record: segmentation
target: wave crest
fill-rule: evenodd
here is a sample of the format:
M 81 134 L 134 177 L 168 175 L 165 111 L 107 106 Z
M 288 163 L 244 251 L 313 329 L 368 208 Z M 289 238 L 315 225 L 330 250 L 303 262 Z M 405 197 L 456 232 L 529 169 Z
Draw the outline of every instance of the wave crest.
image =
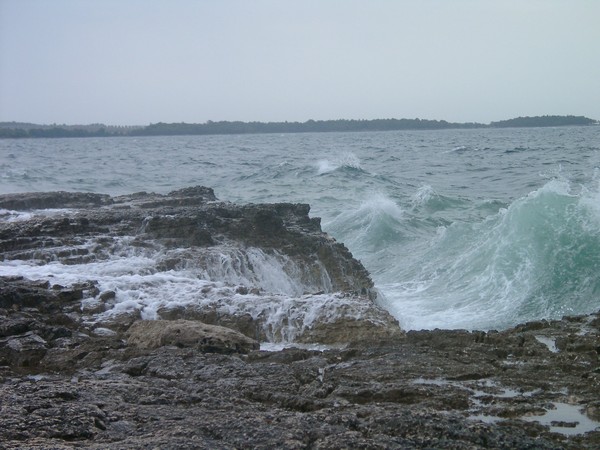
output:
M 525 321 L 543 318 L 558 318 L 567 314 L 591 312 L 598 308 L 600 301 L 600 211 L 597 206 L 600 194 L 583 190 L 579 195 L 573 194 L 569 182 L 562 180 L 552 180 L 541 188 L 515 201 L 507 208 L 475 224 L 455 223 L 430 241 L 430 249 L 411 261 L 411 268 L 404 271 L 406 281 L 390 283 L 386 286 L 380 286 L 388 298 L 387 305 L 405 328 L 487 328 L 509 326 Z
M 328 173 L 335 171 L 339 169 L 344 169 L 357 170 L 362 171 L 361 163 L 359 158 L 352 152 L 348 152 L 340 156 L 331 160 L 329 159 L 322 159 L 316 162 L 316 166 L 318 174 L 320 175 Z

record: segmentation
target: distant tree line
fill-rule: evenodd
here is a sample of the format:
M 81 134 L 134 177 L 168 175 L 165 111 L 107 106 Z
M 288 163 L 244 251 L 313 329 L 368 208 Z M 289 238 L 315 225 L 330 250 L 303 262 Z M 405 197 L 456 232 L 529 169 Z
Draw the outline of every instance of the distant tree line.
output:
M 581 116 L 568 116 L 546 115 L 545 116 L 525 117 L 521 117 L 500 121 L 490 123 L 490 127 L 495 127 L 499 128 L 504 127 L 545 127 L 562 126 L 585 125 L 593 125 L 598 123 L 597 121 Z
M 538 116 L 536 117 L 520 117 L 513 119 L 495 122 L 488 125 L 477 123 L 454 123 L 441 120 L 410 119 L 340 120 L 309 120 L 305 122 L 270 122 L 210 121 L 200 124 L 176 123 L 158 123 L 145 126 L 107 126 L 102 124 L 82 125 L 39 125 L 27 123 L 7 122 L 0 123 L 0 138 L 47 138 L 86 137 L 135 136 L 248 134 L 269 133 L 334 132 L 371 131 L 461 129 L 495 127 L 535 127 L 597 124 L 598 122 L 582 116 Z
M 217 122 L 209 121 L 203 124 L 171 123 L 157 123 L 134 131 L 134 135 L 178 135 L 239 134 L 266 133 L 333 132 L 366 131 L 411 130 L 428 130 L 458 128 L 473 128 L 486 126 L 481 124 L 474 124 L 450 123 L 445 121 L 412 119 L 386 119 L 364 120 L 329 120 L 321 121 L 309 120 L 305 122 L 261 122 L 221 121 Z
M 46 138 L 85 137 L 125 136 L 130 135 L 134 129 L 138 129 L 143 127 L 129 126 L 107 126 L 103 124 L 75 125 L 42 125 L 30 123 L 16 122 L 0 122 L 0 138 Z
M 10 128 L 0 128 L 0 138 L 54 138 L 77 137 L 95 137 L 110 136 L 104 129 L 93 131 L 82 129 L 71 129 L 59 127 L 52 127 L 50 128 L 32 128 L 28 129 Z

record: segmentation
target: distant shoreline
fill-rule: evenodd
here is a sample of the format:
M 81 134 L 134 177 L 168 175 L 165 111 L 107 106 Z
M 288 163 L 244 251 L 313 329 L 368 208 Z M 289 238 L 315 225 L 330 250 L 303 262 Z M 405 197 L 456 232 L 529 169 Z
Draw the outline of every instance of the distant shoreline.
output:
M 417 130 L 469 129 L 486 128 L 517 128 L 600 125 L 599 121 L 582 116 L 547 116 L 521 117 L 486 124 L 470 122 L 466 123 L 454 123 L 443 120 L 413 119 L 333 120 L 309 120 L 305 122 L 273 122 L 209 121 L 201 124 L 175 123 L 158 123 L 145 126 L 109 126 L 102 124 L 78 125 L 46 125 L 18 122 L 0 122 L 0 139 L 90 137 L 147 136 L 204 135 L 261 134 L 276 133 L 274 134 L 316 132 L 351 132 Z

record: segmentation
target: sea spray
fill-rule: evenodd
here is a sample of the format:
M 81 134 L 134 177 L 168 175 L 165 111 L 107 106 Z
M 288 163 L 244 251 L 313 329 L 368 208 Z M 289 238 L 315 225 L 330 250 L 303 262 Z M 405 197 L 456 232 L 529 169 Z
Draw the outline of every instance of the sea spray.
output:
M 362 170 L 360 159 L 352 152 L 347 152 L 330 159 L 320 159 L 316 164 L 318 174 L 321 175 L 329 173 L 339 169 L 353 170 L 358 171 Z
M 404 271 L 405 280 L 380 286 L 386 297 L 385 304 L 406 328 L 430 328 L 434 327 L 479 329 L 500 328 L 516 323 L 543 318 L 559 318 L 563 315 L 581 312 L 592 312 L 597 308 L 600 292 L 600 230 L 592 224 L 598 223 L 599 217 L 588 191 L 583 191 L 578 195 L 572 194 L 568 181 L 553 180 L 484 220 L 476 223 L 454 223 L 429 241 L 430 248 L 417 257 L 410 258 L 410 267 Z
M 401 239 L 401 229 L 399 225 L 405 218 L 403 209 L 392 199 L 381 193 L 374 193 L 356 208 L 351 210 L 345 211 L 333 220 L 325 223 L 324 227 L 336 235 L 341 236 L 350 248 L 357 248 L 365 252 L 375 252 L 387 248 L 390 243 L 397 244 Z
M 290 343 L 302 338 L 312 327 L 342 320 L 367 320 L 382 323 L 384 318 L 372 313 L 372 304 L 363 297 L 355 297 L 333 292 L 331 281 L 324 266 L 317 261 L 310 267 L 301 266 L 287 256 L 275 251 L 267 253 L 260 249 L 251 247 L 246 248 L 222 247 L 199 249 L 166 249 L 159 245 L 152 247 L 133 246 L 133 237 L 122 237 L 113 241 L 103 252 L 97 254 L 99 260 L 80 264 L 64 263 L 47 255 L 42 259 L 4 261 L 0 266 L 0 276 L 17 276 L 37 280 L 46 280 L 53 284 L 69 286 L 93 279 L 98 292 L 114 292 L 113 296 L 100 304 L 96 297 L 84 297 L 81 310 L 89 312 L 87 324 L 104 323 L 123 314 L 137 314 L 141 319 L 152 320 L 179 308 L 187 309 L 191 314 L 212 311 L 220 315 L 241 316 L 248 315 L 258 324 L 260 337 L 270 342 Z

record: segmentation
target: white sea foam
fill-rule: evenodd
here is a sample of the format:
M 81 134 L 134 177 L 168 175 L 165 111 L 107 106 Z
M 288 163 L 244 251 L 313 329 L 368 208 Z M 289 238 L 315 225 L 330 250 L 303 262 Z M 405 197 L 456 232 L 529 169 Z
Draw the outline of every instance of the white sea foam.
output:
M 399 221 L 403 220 L 404 211 L 394 200 L 381 193 L 375 193 L 370 199 L 363 202 L 359 209 L 359 213 L 367 213 L 374 216 L 377 216 L 382 214 Z
M 340 164 L 345 167 L 356 169 L 362 169 L 360 159 L 352 152 L 345 152 L 339 159 Z
M 281 351 L 290 348 L 295 348 L 307 350 L 318 351 L 322 352 L 328 350 L 342 347 L 337 346 L 324 345 L 320 344 L 305 344 L 289 342 L 260 342 L 260 351 L 275 352 Z
M 335 171 L 339 168 L 344 167 L 348 168 L 362 170 L 360 159 L 353 153 L 349 151 L 331 159 L 324 159 L 318 160 L 316 164 L 317 170 L 319 175 Z
M 395 201 L 379 191 L 371 194 L 356 208 L 349 209 L 345 211 L 332 221 L 323 225 L 328 229 L 336 229 L 342 226 L 357 228 L 363 233 L 369 231 L 370 227 L 376 226 L 377 222 L 386 217 L 399 221 L 404 220 L 404 210 Z
M 7 222 L 15 222 L 24 221 L 28 220 L 33 217 L 33 214 L 29 212 L 16 211 L 4 209 L 0 209 L 0 221 Z
M 325 159 L 324 159 L 317 161 L 316 165 L 318 173 L 318 174 L 322 174 L 331 172 L 337 169 L 339 166 L 329 160 Z
M 466 151 L 469 150 L 469 147 L 462 145 L 461 146 L 457 146 L 452 148 L 453 149 L 446 150 L 443 152 L 441 152 L 445 154 L 452 153 L 461 153 Z
M 226 252 L 208 252 L 204 257 L 203 267 L 201 276 L 209 280 L 221 281 L 233 285 L 258 286 L 270 293 L 289 295 L 300 295 L 308 290 L 331 289 L 331 284 L 324 271 L 321 279 L 326 286 L 316 285 L 310 286 L 302 282 L 302 269 L 298 268 L 289 258 L 276 252 L 270 256 L 257 248 L 249 248 L 244 250 L 230 249 Z
M 17 222 L 26 221 L 31 219 L 37 216 L 46 217 L 51 217 L 61 215 L 69 214 L 73 210 L 67 209 L 40 209 L 28 211 L 20 211 L 4 209 L 0 209 L 0 222 Z
M 415 207 L 421 206 L 425 204 L 435 196 L 437 195 L 434 189 L 429 185 L 422 185 L 413 195 L 411 198 L 411 202 L 414 208 Z
M 397 242 L 401 227 L 405 217 L 404 210 L 394 200 L 383 194 L 377 192 L 372 194 L 356 208 L 347 209 L 331 221 L 324 224 L 323 227 L 342 239 L 345 244 L 351 248 L 367 251 L 371 258 L 375 252 L 387 249 L 389 245 L 393 245 Z
M 114 291 L 115 297 L 105 303 L 106 310 L 96 313 L 89 321 L 102 321 L 123 313 L 139 312 L 143 319 L 160 319 L 160 311 L 181 307 L 213 310 L 220 314 L 239 315 L 247 314 L 261 322 L 269 342 L 293 342 L 299 334 L 318 323 L 329 323 L 341 317 L 361 318 L 370 304 L 362 299 L 347 298 L 332 292 L 331 281 L 324 267 L 316 263 L 310 268 L 302 268 L 285 256 L 276 252 L 268 255 L 258 248 L 236 249 L 223 247 L 195 253 L 191 250 L 137 249 L 122 242 L 112 248 L 118 250 L 107 259 L 85 264 L 64 264 L 58 261 L 41 264 L 36 260 L 9 260 L 0 262 L 0 276 L 20 276 L 66 286 L 94 279 L 100 291 Z M 98 306 L 98 299 L 86 297 L 81 303 L 84 311 Z M 165 261 L 172 261 L 179 258 L 184 262 L 177 267 L 168 269 L 163 266 Z M 310 292 L 323 292 L 314 295 Z

